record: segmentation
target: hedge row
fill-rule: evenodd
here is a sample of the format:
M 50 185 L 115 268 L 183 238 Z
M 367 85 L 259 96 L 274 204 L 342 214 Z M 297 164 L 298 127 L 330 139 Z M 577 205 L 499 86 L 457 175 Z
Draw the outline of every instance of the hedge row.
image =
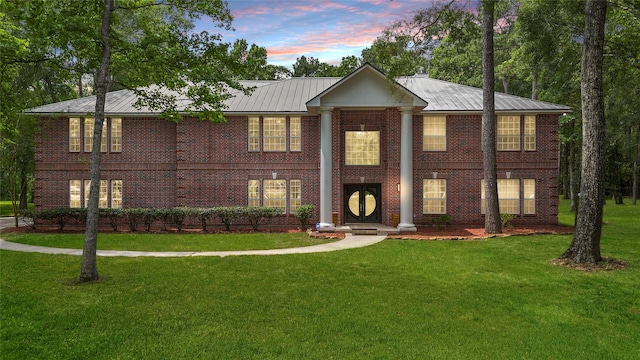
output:
M 260 225 L 267 224 L 274 218 L 282 214 L 280 208 L 268 207 L 224 207 L 202 208 L 175 207 L 177 208 L 139 208 L 117 209 L 109 208 L 99 209 L 100 218 L 107 219 L 114 231 L 118 229 L 119 224 L 125 221 L 131 231 L 137 231 L 140 224 L 148 232 L 156 221 L 162 222 L 162 230 L 166 230 L 167 226 L 175 226 L 180 232 L 185 224 L 190 219 L 201 224 L 202 230 L 207 231 L 207 226 L 215 218 L 219 219 L 228 231 L 232 225 L 243 224 L 249 224 L 253 230 L 258 230 Z M 34 229 L 38 222 L 52 223 L 57 224 L 59 230 L 63 230 L 65 225 L 71 222 L 83 224 L 86 222 L 87 208 L 55 208 L 35 211 L 29 210 L 22 213 L 22 218 L 32 218 Z M 304 229 L 314 210 L 314 205 L 301 205 L 295 215 Z

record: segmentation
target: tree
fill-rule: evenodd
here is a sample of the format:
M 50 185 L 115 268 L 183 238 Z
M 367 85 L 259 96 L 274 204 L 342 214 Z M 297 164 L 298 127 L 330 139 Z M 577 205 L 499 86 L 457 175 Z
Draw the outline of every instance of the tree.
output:
M 585 6 L 585 23 L 581 81 L 581 88 L 583 115 L 582 177 L 581 188 L 581 203 L 579 207 L 574 235 L 572 243 L 561 257 L 577 264 L 594 264 L 602 260 L 600 252 L 600 241 L 602 224 L 604 193 L 603 187 L 605 158 L 606 153 L 605 142 L 605 127 L 603 81 L 603 62 L 606 9 L 606 2 L 599 0 L 587 0 Z
M 293 66 L 293 77 L 314 77 L 316 76 L 321 65 L 318 59 L 313 57 L 308 58 L 303 55 L 296 59 L 296 63 Z
M 113 87 L 133 90 L 138 98 L 135 105 L 159 112 L 164 119 L 179 121 L 185 113 L 204 120 L 224 122 L 222 114 L 223 102 L 231 96 L 230 91 L 236 89 L 249 92 L 238 83 L 239 74 L 246 73 L 245 43 L 237 42 L 238 48 L 222 42 L 220 34 L 194 33 L 194 19 L 206 16 L 219 26 L 230 30 L 232 16 L 222 0 L 160 0 L 105 0 L 98 2 L 90 0 L 63 0 L 51 3 L 43 0 L 34 0 L 29 4 L 38 11 L 27 11 L 25 24 L 29 25 L 25 30 L 29 40 L 42 41 L 46 49 L 39 61 L 50 63 L 71 74 L 90 74 L 94 76 L 96 97 L 94 134 L 90 168 L 91 182 L 82 263 L 79 281 L 92 281 L 98 278 L 96 261 L 98 204 L 100 176 L 100 149 L 106 93 Z M 187 106 L 179 107 L 179 100 L 188 99 Z
M 495 94 L 494 59 L 493 38 L 494 16 L 495 0 L 483 0 L 481 4 L 482 16 L 482 38 L 483 108 L 483 156 L 485 199 L 485 233 L 490 234 L 502 233 L 502 226 L 499 209 L 497 181 L 496 138 L 496 129 L 497 125 L 495 111 Z

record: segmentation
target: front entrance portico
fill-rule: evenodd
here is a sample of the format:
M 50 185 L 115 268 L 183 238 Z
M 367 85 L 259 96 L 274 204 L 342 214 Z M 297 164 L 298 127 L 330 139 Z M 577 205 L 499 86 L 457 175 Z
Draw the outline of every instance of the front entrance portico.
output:
M 389 79 L 376 69 L 369 65 L 365 65 L 306 103 L 309 113 L 320 113 L 320 231 L 334 231 L 336 226 L 333 222 L 332 212 L 342 211 L 344 222 L 367 219 L 360 217 L 362 212 L 349 211 L 348 202 L 357 200 L 344 199 L 346 205 L 341 209 L 336 209 L 333 202 L 336 189 L 334 185 L 342 187 L 343 184 L 334 184 L 334 166 L 344 163 L 344 156 L 341 149 L 342 139 L 335 139 L 333 120 L 334 111 L 386 111 L 390 109 L 400 110 L 400 123 L 390 123 L 384 126 L 387 133 L 394 132 L 394 128 L 400 128 L 399 174 L 392 175 L 393 180 L 386 179 L 387 189 L 392 188 L 387 184 L 394 183 L 399 179 L 400 203 L 400 220 L 398 231 L 415 231 L 413 208 L 414 201 L 413 180 L 413 115 L 418 114 L 427 106 L 427 102 L 414 94 L 397 82 Z M 380 160 L 378 169 L 389 166 L 390 158 L 397 164 L 398 153 L 379 152 Z M 381 208 L 390 195 L 387 190 L 387 194 L 380 195 L 378 204 Z M 384 222 L 383 213 L 379 211 L 375 222 Z M 365 115 L 360 125 L 363 129 L 366 125 L 367 119 Z M 367 163 L 361 170 L 366 172 L 367 166 L 373 166 Z M 348 165 L 352 170 L 360 165 Z M 380 141 L 387 141 L 389 138 L 381 138 Z M 363 195 L 367 191 L 360 188 Z M 336 151 L 341 153 L 337 158 Z M 397 196 L 394 201 L 397 207 Z M 343 194 L 347 197 L 353 194 Z M 393 141 L 397 144 L 397 138 Z M 340 136 L 344 137 L 344 132 Z

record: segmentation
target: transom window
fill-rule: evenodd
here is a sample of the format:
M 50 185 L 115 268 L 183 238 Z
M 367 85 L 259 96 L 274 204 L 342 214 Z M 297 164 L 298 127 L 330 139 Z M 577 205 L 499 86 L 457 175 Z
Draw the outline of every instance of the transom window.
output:
M 298 116 L 284 117 L 286 116 L 272 116 L 268 117 L 250 116 L 248 119 L 248 152 L 257 152 L 261 151 L 268 152 L 283 152 L 287 151 L 287 138 L 289 138 L 289 151 L 294 152 L 301 151 L 301 118 Z
M 380 131 L 345 131 L 345 165 L 379 165 L 380 161 Z
M 445 214 L 447 210 L 446 209 L 446 179 L 423 179 L 423 214 Z
M 301 204 L 301 179 L 295 179 L 288 180 L 282 179 L 263 179 L 261 187 L 261 181 L 257 179 L 250 179 L 248 182 L 248 206 L 258 206 L 273 207 L 281 209 L 283 214 L 287 212 L 287 204 L 290 214 L 298 209 Z
M 423 151 L 446 151 L 446 115 L 441 115 L 437 116 L 433 115 L 423 116 Z

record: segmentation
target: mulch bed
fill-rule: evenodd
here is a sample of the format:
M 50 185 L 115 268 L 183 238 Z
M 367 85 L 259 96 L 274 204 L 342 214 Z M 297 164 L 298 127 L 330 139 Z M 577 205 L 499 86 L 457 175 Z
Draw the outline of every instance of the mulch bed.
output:
M 444 226 L 439 229 L 433 226 L 423 227 L 418 227 L 418 231 L 414 233 L 391 234 L 387 238 L 396 239 L 431 240 L 461 240 L 480 239 L 496 237 L 502 237 L 514 235 L 535 235 L 550 234 L 561 235 L 573 234 L 574 229 L 573 227 L 557 225 L 533 225 L 531 226 L 519 226 L 511 228 L 504 228 L 502 234 L 485 234 L 484 227 L 474 226 Z

